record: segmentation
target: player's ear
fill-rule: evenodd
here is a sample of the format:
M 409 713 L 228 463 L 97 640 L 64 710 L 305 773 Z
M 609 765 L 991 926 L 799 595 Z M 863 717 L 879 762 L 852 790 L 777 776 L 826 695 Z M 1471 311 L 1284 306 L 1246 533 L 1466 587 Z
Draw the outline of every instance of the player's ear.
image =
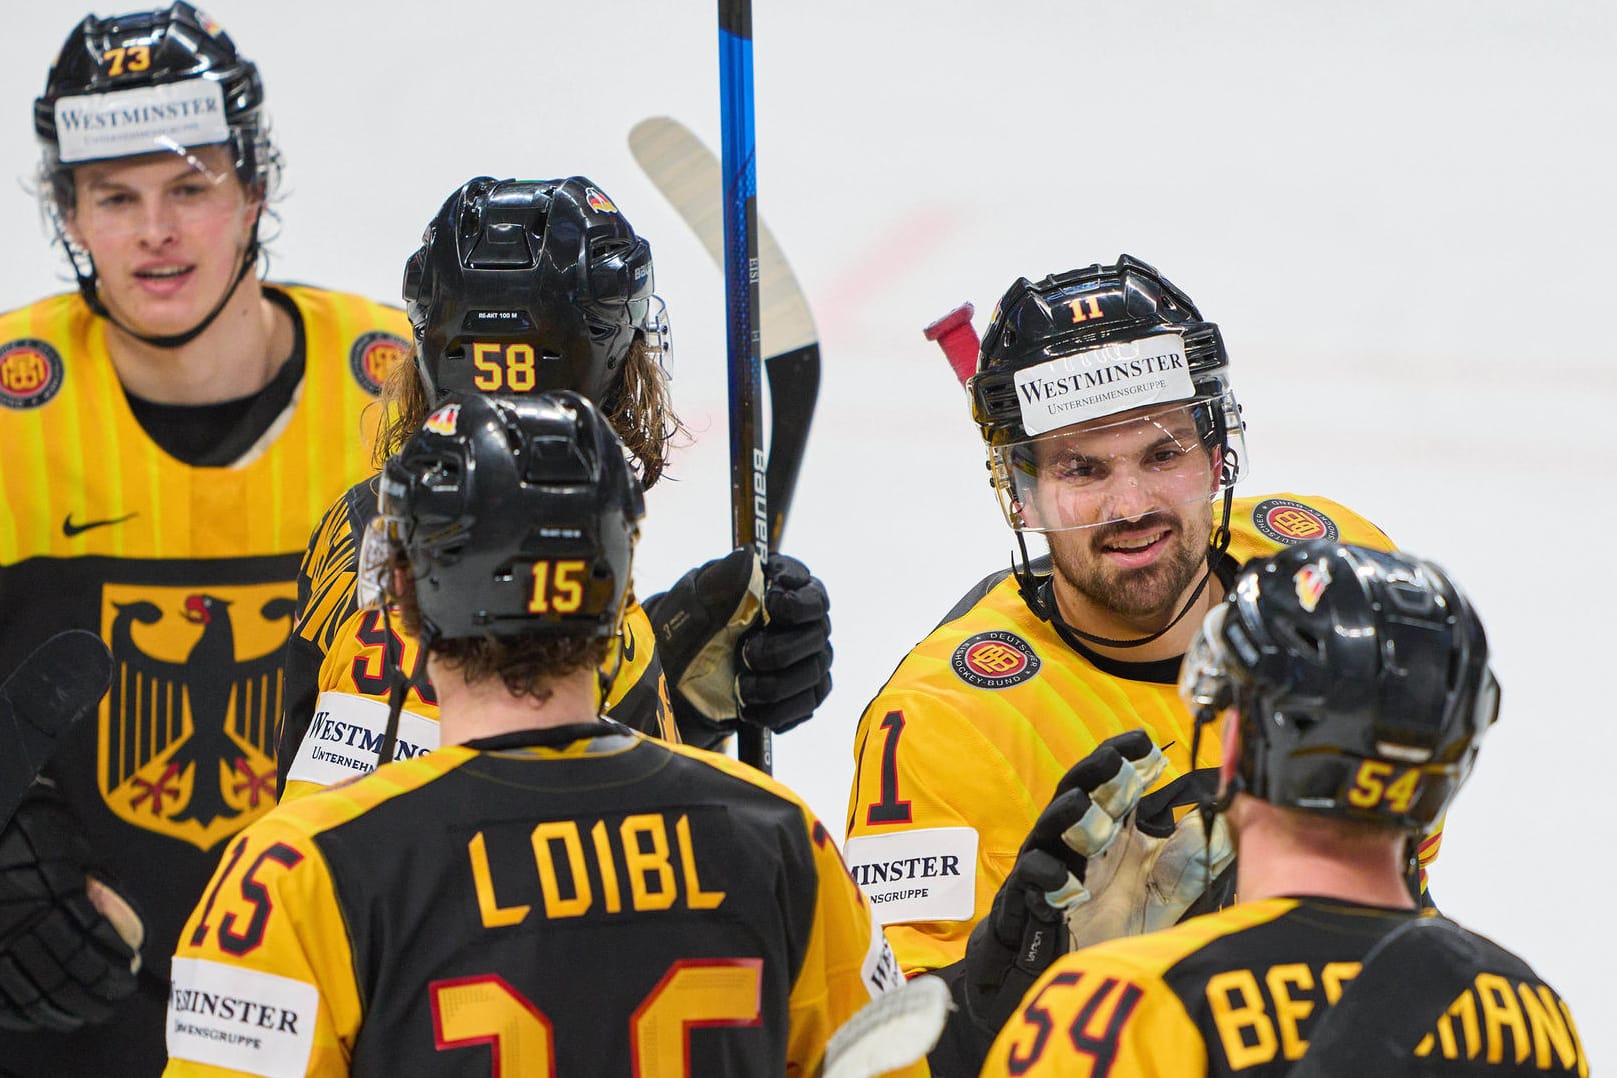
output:
M 1210 482 L 1210 493 L 1216 493 L 1220 490 L 1223 473 L 1224 455 L 1224 446 L 1214 446 L 1211 455 Z

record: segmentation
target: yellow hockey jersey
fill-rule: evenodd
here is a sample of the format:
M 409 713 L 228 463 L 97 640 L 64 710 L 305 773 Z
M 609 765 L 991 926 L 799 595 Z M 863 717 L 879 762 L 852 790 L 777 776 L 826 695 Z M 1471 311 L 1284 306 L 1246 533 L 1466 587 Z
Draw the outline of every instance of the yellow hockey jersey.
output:
M 907 974 L 943 967 L 961 958 L 972 926 L 986 914 L 1020 847 L 1065 772 L 1107 737 L 1143 727 L 1166 754 L 1165 784 L 1191 768 L 1192 719 L 1177 695 L 1178 658 L 1151 663 L 1116 662 L 1070 645 L 1021 598 L 1015 578 L 1005 570 L 980 582 L 906 658 L 864 712 L 857 727 L 845 853 L 854 874 L 874 902 Z M 1319 498 L 1284 495 L 1234 501 L 1229 556 L 1237 563 L 1273 553 L 1289 543 L 1324 537 L 1386 549 L 1392 544 L 1376 527 L 1340 505 Z M 1220 752 L 1217 737 L 1203 737 L 1197 767 L 1217 767 Z
M 981 1072 L 984 1078 L 1058 1078 L 1177 1076 L 1184 1078 L 1281 1078 L 1303 1058 L 1321 1024 L 1352 987 L 1374 945 L 1417 914 L 1315 898 L 1271 898 L 1205 915 L 1162 932 L 1108 942 L 1063 956 L 1037 981 L 1000 1033 Z M 1551 1073 L 1588 1075 L 1588 1064 L 1568 1006 L 1522 960 L 1482 937 L 1457 929 L 1466 945 L 1462 969 L 1399 959 L 1396 949 L 1377 960 L 1392 963 L 1405 1009 L 1426 1008 L 1403 1043 L 1365 1045 L 1397 1034 L 1355 1021 L 1338 1046 L 1350 1054 L 1323 1072 L 1384 1075 L 1519 1075 Z M 1370 1070 L 1352 1065 L 1351 1055 L 1369 1049 L 1382 1061 Z
M 509 735 L 448 747 L 281 806 L 232 845 L 181 937 L 168 1016 L 169 1075 L 516 1075 L 812 1075 L 830 1034 L 874 995 L 903 981 L 889 947 L 826 829 L 796 796 L 772 779 L 722 756 L 589 724 Z
M 0 672 L 8 671 L 45 637 L 69 627 L 99 631 L 115 658 L 115 678 L 95 717 L 69 732 L 51 771 L 86 829 L 94 851 L 141 908 L 147 924 L 146 966 L 162 976 L 182 922 L 229 839 L 274 801 L 274 724 L 280 710 L 282 657 L 291 622 L 297 564 L 309 531 L 331 498 L 369 469 L 371 431 L 365 414 L 386 368 L 407 348 L 408 323 L 401 311 L 354 296 L 300 286 L 267 285 L 265 295 L 291 314 L 296 339 L 287 372 L 303 371 L 290 403 L 255 446 L 226 467 L 183 464 L 158 446 L 136 418 L 109 358 L 106 325 L 74 294 L 52 297 L 0 317 L 0 572 Z M 0 1058 L 23 1074 L 154 1073 L 162 1062 L 162 1002 L 143 993 L 126 1003 L 114 1024 L 69 1036 L 0 1034 Z

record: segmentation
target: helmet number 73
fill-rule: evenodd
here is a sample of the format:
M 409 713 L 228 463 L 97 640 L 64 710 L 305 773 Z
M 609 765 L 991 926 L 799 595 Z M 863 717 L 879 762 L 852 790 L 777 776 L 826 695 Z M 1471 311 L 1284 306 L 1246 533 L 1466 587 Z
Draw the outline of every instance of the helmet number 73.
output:
M 473 378 L 473 385 L 482 392 L 491 393 L 506 391 L 518 393 L 530 392 L 537 386 L 537 377 L 534 349 L 531 345 L 519 342 L 473 342 L 472 347 L 472 360 L 477 372 Z

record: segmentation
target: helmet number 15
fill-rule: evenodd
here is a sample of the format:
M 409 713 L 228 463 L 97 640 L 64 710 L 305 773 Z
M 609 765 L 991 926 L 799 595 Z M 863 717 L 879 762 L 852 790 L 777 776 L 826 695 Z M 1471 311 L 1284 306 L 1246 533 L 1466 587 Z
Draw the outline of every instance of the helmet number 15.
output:
M 1399 768 L 1390 763 L 1374 760 L 1363 760 L 1347 795 L 1347 801 L 1360 808 L 1375 809 L 1384 804 L 1396 813 L 1408 811 L 1418 789 L 1421 772 L 1419 768 Z
M 526 343 L 474 342 L 472 346 L 472 357 L 476 372 L 472 383 L 482 392 L 493 393 L 505 391 L 519 393 L 531 392 L 537 384 L 534 347 Z
M 551 613 L 568 614 L 577 612 L 582 605 L 583 589 L 582 578 L 587 567 L 583 560 L 574 559 L 554 562 L 544 561 L 535 562 L 532 567 L 533 588 L 527 612 L 541 614 Z

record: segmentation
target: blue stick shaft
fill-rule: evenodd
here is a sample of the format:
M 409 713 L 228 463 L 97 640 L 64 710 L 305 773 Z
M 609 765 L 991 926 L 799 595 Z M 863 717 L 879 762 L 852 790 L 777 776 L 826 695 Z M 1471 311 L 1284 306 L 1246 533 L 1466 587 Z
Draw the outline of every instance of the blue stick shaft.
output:
M 757 323 L 758 285 L 755 130 L 754 125 L 752 33 L 750 0 L 719 0 L 719 37 L 724 228 L 732 520 L 732 542 L 737 546 L 753 544 L 763 559 L 768 559 L 769 520 L 766 490 L 767 459 L 763 447 L 760 336 Z M 745 762 L 766 772 L 772 769 L 772 744 L 768 730 L 744 724 L 739 733 L 739 756 Z

